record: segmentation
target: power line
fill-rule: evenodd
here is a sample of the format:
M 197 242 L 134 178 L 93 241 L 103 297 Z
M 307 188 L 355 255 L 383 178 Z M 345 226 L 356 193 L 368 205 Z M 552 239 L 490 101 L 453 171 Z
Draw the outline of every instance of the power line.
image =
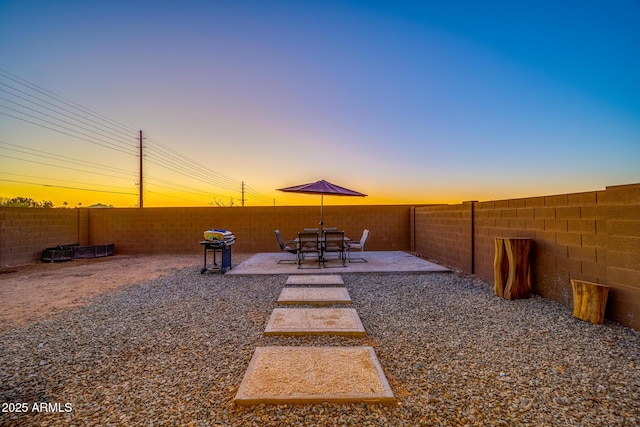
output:
M 156 142 L 161 148 L 166 147 L 165 153 L 168 151 L 175 154 L 180 157 L 179 159 L 174 156 L 171 157 L 181 165 L 185 165 L 186 169 L 185 174 L 191 177 L 197 177 L 196 179 L 200 180 L 204 177 L 209 177 L 218 187 L 227 189 L 232 191 L 237 192 L 238 188 L 242 186 L 242 181 L 231 178 L 212 170 L 205 166 L 175 151 L 153 138 L 147 137 L 147 139 Z M 269 205 L 271 202 L 271 197 L 263 195 L 245 184 L 245 191 L 253 197 L 257 199 L 261 199 Z M 173 165 L 177 167 L 182 167 L 174 163 Z M 194 173 L 198 173 L 199 171 L 201 175 L 194 175 Z
M 93 136 L 67 127 L 33 115 L 15 109 L 4 105 L 0 105 L 1 107 L 17 112 L 26 116 L 34 118 L 41 121 L 52 125 L 57 126 L 66 130 L 77 133 L 84 136 L 103 142 L 110 145 L 110 142 L 99 138 L 91 137 Z M 108 145 L 100 144 L 102 146 L 116 150 L 116 148 Z M 125 147 L 122 148 L 126 149 Z
M 97 192 L 115 194 L 132 195 L 136 196 L 136 193 L 131 193 L 119 192 L 103 190 L 90 189 L 73 187 L 65 186 L 60 186 L 49 184 L 36 183 L 21 181 L 14 180 L 0 179 L 0 181 L 16 183 L 31 185 L 58 188 L 76 190 L 84 191 Z
M 95 172 L 74 168 L 47 163 L 34 160 L 29 160 L 11 156 L 4 155 L 0 154 L 0 157 L 2 157 L 26 162 L 31 163 L 60 168 L 67 170 L 72 170 L 90 174 L 105 176 L 112 178 L 123 180 L 130 178 L 125 178 L 107 174 Z
M 95 127 L 96 126 L 91 124 L 82 120 L 79 120 L 71 115 L 62 113 L 54 109 L 38 103 L 21 96 L 12 93 L 4 89 L 0 88 L 0 91 L 7 93 L 14 97 L 25 101 L 60 115 L 71 119 L 76 120 L 86 125 Z M 105 127 L 95 121 L 93 122 L 107 129 L 106 132 L 111 134 L 118 138 L 126 137 L 130 141 L 123 141 L 126 143 L 130 143 L 131 135 L 119 133 L 123 135 L 119 135 L 115 132 L 111 132 L 109 127 Z M 5 98 L 0 98 L 12 103 L 37 112 L 41 114 L 48 115 L 48 114 L 42 112 L 23 105 Z M 78 116 L 77 114 L 63 108 L 57 106 L 55 107 L 61 109 L 64 111 L 68 111 L 72 114 Z M 44 100 L 43 102 L 53 105 Z M 101 131 L 105 131 L 105 129 L 100 129 Z
M 211 183 L 202 178 L 192 174 L 186 173 L 182 170 L 172 167 L 165 162 L 164 161 L 164 165 L 151 160 L 147 160 L 151 163 L 158 166 L 163 167 L 179 174 L 190 178 L 194 180 L 199 181 L 205 184 L 210 185 Z M 225 189 L 233 191 L 233 189 L 229 187 L 225 188 Z
M 156 182 L 160 182 L 165 184 L 169 184 L 169 186 L 163 186 L 156 184 L 154 185 L 161 187 L 169 189 L 177 190 L 188 193 L 210 197 L 212 196 L 223 197 L 229 197 L 229 195 L 223 195 L 202 191 L 196 188 L 182 185 L 177 185 L 171 182 L 162 179 L 149 176 L 147 176 L 144 178 L 148 181 Z
M 65 98 L 0 68 L 0 77 L 26 88 L 28 92 L 2 82 L 0 84 L 10 90 L 0 89 L 12 97 L 38 107 L 34 108 L 11 99 L 0 98 L 20 109 L 0 104 L 6 111 L 0 111 L 0 114 L 43 128 L 131 156 L 140 157 L 132 133 L 137 131 L 75 102 Z M 148 162 L 161 168 L 177 173 L 182 176 L 201 183 L 235 193 L 243 192 L 251 198 L 271 201 L 270 197 L 261 194 L 241 181 L 222 174 L 184 155 L 153 138 L 145 138 L 150 142 L 147 147 L 150 151 L 145 156 Z M 9 148 L 4 148 L 33 156 L 70 164 L 93 165 L 92 167 L 113 173 L 127 175 L 133 172 L 59 155 L 38 150 L 27 151 Z M 58 165 L 3 155 L 2 157 L 28 162 L 56 167 L 63 167 Z M 66 169 L 106 176 L 119 179 L 129 179 L 103 173 L 91 172 L 81 169 L 66 167 Z M 196 190 L 193 194 L 203 194 L 209 197 L 217 195 L 207 191 L 199 192 L 195 187 L 179 186 L 183 192 L 187 189 Z M 30 114 L 24 110 L 33 112 L 38 115 Z M 51 112 L 56 115 L 49 114 L 41 109 Z M 48 117 L 54 121 L 48 120 L 42 117 Z M 17 147 L 15 144 L 3 143 Z M 72 122 L 61 118 L 69 118 Z M 29 92 L 35 92 L 41 97 Z
M 160 166 L 173 171 L 185 177 L 198 181 L 205 183 L 203 184 L 211 185 L 231 191 L 237 192 L 239 189 L 238 187 L 220 183 L 212 182 L 211 180 L 207 180 L 207 176 L 203 174 L 199 175 L 195 173 L 191 170 L 173 162 L 162 159 L 155 157 L 148 156 L 147 159 L 150 163 Z
M 211 177 L 211 179 L 222 184 L 229 185 L 237 188 L 241 186 L 241 181 L 236 179 L 230 178 L 218 172 L 214 171 L 192 159 L 189 158 L 174 150 L 154 139 L 148 137 L 147 139 L 156 143 L 160 147 L 156 147 L 151 144 L 148 148 L 162 150 L 167 155 L 186 166 L 190 171 L 198 170 L 206 174 Z
M 69 136 L 97 145 L 117 151 L 122 153 L 131 155 L 131 153 L 125 151 L 120 149 L 103 144 L 93 141 L 93 140 L 81 137 L 44 125 L 16 116 L 0 111 L 0 115 L 1 114 L 23 121 L 43 128 L 47 129 Z
M 93 130 L 56 117 L 54 116 L 37 110 L 7 99 L 0 96 L 0 99 L 6 101 L 23 108 L 37 113 L 69 125 L 74 126 L 87 131 L 96 133 L 102 137 L 114 139 L 106 135 L 102 134 Z M 77 131 L 70 129 L 67 127 L 46 120 L 23 112 L 19 110 L 9 107 L 5 105 L 0 105 L 3 107 L 29 116 L 64 128 L 76 132 L 81 133 Z M 114 140 L 122 146 L 122 142 Z M 122 148 L 130 148 L 126 146 Z
M 145 139 L 154 141 L 159 146 L 149 146 L 149 148 L 156 149 L 158 154 L 165 156 L 160 160 L 156 155 L 147 155 L 148 160 L 153 164 L 166 167 L 171 170 L 191 179 L 236 193 L 241 192 L 242 186 L 242 181 L 235 180 L 210 169 L 203 165 L 175 151 L 156 140 L 148 137 Z M 267 204 L 271 204 L 271 198 L 262 194 L 251 188 L 247 193 L 254 199 L 262 199 Z M 245 191 L 250 187 L 245 185 Z M 164 159 L 169 157 L 169 160 Z
M 133 174 L 132 170 L 127 170 L 83 160 L 48 152 L 27 147 L 24 147 L 3 141 L 0 141 L 0 144 L 19 148 L 20 149 L 4 147 L 4 149 L 23 153 L 38 157 L 46 158 L 58 161 L 62 161 L 85 166 L 91 166 L 95 168 L 118 173 L 123 173 L 129 175 Z M 33 154 L 35 153 L 41 153 L 39 154 Z
M 61 179 L 48 177 L 35 176 L 31 175 L 19 174 L 4 172 L 0 172 L 0 174 L 4 175 L 8 175 L 21 177 L 39 179 L 43 179 L 49 181 L 67 182 L 75 184 L 90 185 L 96 185 L 98 184 L 87 182 L 81 182 Z M 107 188 L 111 188 L 125 190 L 129 190 L 129 187 L 122 187 L 118 186 L 104 185 L 100 184 L 100 186 Z M 39 185 L 48 185 L 43 183 L 42 183 Z
M 245 187 L 245 193 L 249 195 L 262 200 L 268 203 L 269 205 L 272 201 L 272 198 L 261 193 L 257 191 L 251 187 L 247 185 Z
M 116 121 L 79 104 L 65 98 L 39 86 L 0 68 L 0 74 L 4 74 L 4 77 L 8 79 L 16 82 L 35 91 L 47 96 L 73 108 L 75 108 L 101 120 L 105 121 L 119 127 L 124 130 L 129 131 L 136 132 L 136 130 L 119 123 Z
M 65 111 L 89 121 L 95 123 L 100 126 L 105 127 L 109 129 L 109 126 L 105 126 L 99 122 L 93 120 L 67 109 L 37 97 L 19 89 L 13 87 L 4 83 L 0 82 L 0 85 L 6 86 L 14 91 L 21 93 L 36 99 L 52 106 L 60 110 Z M 10 95 L 24 100 L 25 98 L 3 89 L 0 89 L 4 92 L 10 94 Z M 43 106 L 33 101 L 26 99 L 27 101 L 40 106 L 43 107 Z M 55 113 L 63 114 L 54 110 L 53 110 Z M 128 136 L 128 134 L 124 134 L 122 135 Z M 122 133 L 122 130 L 117 132 Z M 77 120 L 82 122 L 81 120 L 75 119 Z M 111 128 L 110 129 L 115 130 Z
M 237 191 L 240 186 L 238 183 L 222 180 L 217 176 L 206 170 L 199 168 L 195 163 L 191 163 L 171 155 L 167 155 L 160 153 L 153 153 L 147 154 L 147 158 L 157 160 L 165 164 L 169 164 L 174 167 L 179 169 L 183 175 L 189 176 L 198 179 L 206 178 L 209 185 L 214 185 L 219 187 Z M 161 158 L 157 156 L 161 154 Z

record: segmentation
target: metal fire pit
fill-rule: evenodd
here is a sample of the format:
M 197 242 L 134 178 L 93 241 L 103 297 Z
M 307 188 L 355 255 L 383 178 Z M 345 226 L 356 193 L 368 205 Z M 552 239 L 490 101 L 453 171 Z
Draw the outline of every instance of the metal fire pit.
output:
M 107 245 L 94 245 L 82 246 L 78 245 L 73 247 L 73 255 L 74 259 L 79 259 L 101 257 L 109 256 L 114 254 L 115 248 L 115 244 L 109 244 Z
M 41 260 L 47 262 L 51 262 L 68 261 L 72 260 L 74 256 L 72 247 L 66 246 L 56 246 L 58 247 L 47 248 L 43 250 Z
M 41 260 L 47 262 L 68 261 L 74 259 L 83 259 L 109 256 L 114 254 L 115 250 L 115 244 L 99 245 L 82 245 L 74 244 L 72 245 L 61 245 L 54 247 L 43 249 Z

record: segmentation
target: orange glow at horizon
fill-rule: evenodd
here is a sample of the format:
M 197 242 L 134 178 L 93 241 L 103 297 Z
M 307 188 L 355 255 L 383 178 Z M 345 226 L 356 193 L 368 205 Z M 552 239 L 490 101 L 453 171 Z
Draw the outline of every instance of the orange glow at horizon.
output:
M 45 201 L 52 201 L 55 207 L 68 207 L 88 206 L 100 204 L 116 207 L 138 207 L 139 196 L 135 194 L 126 195 L 40 186 L 15 184 L 13 185 L 3 185 L 0 191 L 0 197 L 10 199 L 16 197 L 28 197 L 38 202 Z M 362 197 L 324 196 L 324 205 L 384 205 L 407 204 L 454 204 L 462 201 L 440 195 L 436 197 L 421 197 L 402 195 L 391 195 L 387 196 L 379 194 Z M 158 194 L 152 191 L 144 193 L 144 207 L 195 206 L 241 206 L 240 196 L 213 197 L 208 200 L 177 192 L 166 192 Z M 274 203 L 257 203 L 248 197 L 244 206 L 312 206 L 320 204 L 320 196 L 303 194 L 297 195 L 288 193 L 274 192 Z

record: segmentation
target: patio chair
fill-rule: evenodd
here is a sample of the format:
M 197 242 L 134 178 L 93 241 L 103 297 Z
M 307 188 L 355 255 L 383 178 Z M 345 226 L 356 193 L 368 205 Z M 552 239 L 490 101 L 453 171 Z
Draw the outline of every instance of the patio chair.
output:
M 319 228 L 303 228 L 303 232 L 308 233 L 315 233 L 319 232 Z
M 297 263 L 297 244 L 294 239 L 286 242 L 283 241 L 281 234 L 279 230 L 274 230 L 274 232 L 280 248 L 282 252 L 287 252 L 296 255 L 296 258 L 292 259 L 283 259 L 278 261 L 277 264 L 284 263 Z
M 304 260 L 306 255 L 315 254 L 317 258 L 317 267 L 314 268 L 320 268 L 322 257 L 322 253 L 320 248 L 319 233 L 317 232 L 298 232 L 297 257 L 298 268 L 302 268 L 302 263 Z
M 326 231 L 338 231 L 337 227 L 324 227 L 323 230 Z
M 364 250 L 365 244 L 369 234 L 370 230 L 365 229 L 359 242 L 349 242 L 347 246 L 347 258 L 349 262 L 356 260 L 363 262 L 369 262 L 365 258 L 361 257 L 357 258 L 351 258 L 350 254 L 352 250 L 357 250 L 359 249 L 362 253 Z
M 327 261 L 326 256 L 328 254 L 334 253 L 338 255 L 338 260 L 341 261 L 341 266 L 345 266 L 346 259 L 345 252 L 346 248 L 344 240 L 344 231 L 324 231 L 324 242 L 323 259 L 325 262 Z

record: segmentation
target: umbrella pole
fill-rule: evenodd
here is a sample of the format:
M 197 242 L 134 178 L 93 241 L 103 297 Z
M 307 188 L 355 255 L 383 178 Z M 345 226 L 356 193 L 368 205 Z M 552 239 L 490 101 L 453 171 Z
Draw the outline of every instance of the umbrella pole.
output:
M 320 233 L 322 236 L 323 230 L 323 194 L 321 194 L 321 202 L 320 217 L 321 215 L 319 226 L 320 224 Z

